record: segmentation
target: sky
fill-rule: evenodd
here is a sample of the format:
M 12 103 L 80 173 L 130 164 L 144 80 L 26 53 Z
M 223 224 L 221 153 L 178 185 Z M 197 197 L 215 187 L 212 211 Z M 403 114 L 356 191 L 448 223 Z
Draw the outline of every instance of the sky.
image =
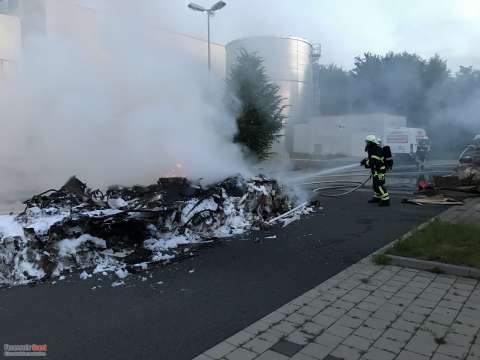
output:
M 212 41 L 224 44 L 238 38 L 258 35 L 299 36 L 322 45 L 322 56 L 321 63 L 334 63 L 350 70 L 353 66 L 354 58 L 366 52 L 370 52 L 383 54 L 389 51 L 405 51 L 414 52 L 424 57 L 429 57 L 437 53 L 448 60 L 449 67 L 455 71 L 459 65 L 480 67 L 480 51 L 478 47 L 480 39 L 480 0 L 225 0 L 228 4 L 212 20 Z M 150 13 L 151 21 L 162 27 L 199 37 L 206 38 L 206 24 L 205 15 L 187 9 L 188 0 L 155 0 L 155 10 Z M 194 0 L 198 4 L 207 7 L 213 4 L 215 0 Z

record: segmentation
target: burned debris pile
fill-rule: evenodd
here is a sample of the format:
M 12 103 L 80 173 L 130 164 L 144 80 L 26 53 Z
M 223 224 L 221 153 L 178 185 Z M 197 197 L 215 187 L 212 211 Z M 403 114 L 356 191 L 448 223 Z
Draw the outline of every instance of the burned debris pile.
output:
M 434 181 L 436 188 L 447 190 L 452 190 L 460 192 L 470 193 L 474 195 L 480 195 L 480 142 L 473 145 L 469 145 L 460 157 L 458 166 L 456 168 L 453 174 L 446 176 L 440 176 L 434 177 Z
M 26 208 L 20 215 L 0 216 L 0 285 L 20 284 L 61 275 L 65 271 L 84 269 L 94 273 L 115 272 L 120 278 L 137 269 L 144 269 L 153 263 L 169 261 L 191 255 L 198 248 L 214 243 L 218 239 L 269 226 L 276 222 L 288 224 L 294 218 L 313 210 L 305 204 L 295 208 L 293 201 L 277 181 L 261 176 L 247 180 L 238 175 L 206 187 L 191 182 L 184 178 L 160 178 L 157 183 L 147 186 L 122 187 L 113 185 L 104 192 L 90 189 L 74 176 L 59 190 L 52 189 L 33 197 L 25 202 Z
M 460 156 L 454 172 L 448 175 L 440 176 L 433 176 L 433 182 L 431 185 L 422 175 L 419 180 L 417 196 L 409 199 L 404 199 L 402 202 L 420 205 L 462 205 L 464 200 L 468 198 L 480 196 L 480 138 L 476 143 L 467 147 Z

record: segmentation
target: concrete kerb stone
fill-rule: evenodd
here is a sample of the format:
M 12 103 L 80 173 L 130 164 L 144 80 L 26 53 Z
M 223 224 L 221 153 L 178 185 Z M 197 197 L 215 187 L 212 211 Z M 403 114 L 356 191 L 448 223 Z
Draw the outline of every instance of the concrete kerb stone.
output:
M 383 254 L 387 256 L 390 261 L 389 265 L 397 266 L 419 270 L 437 272 L 442 274 L 458 276 L 476 279 L 480 279 L 480 269 L 470 268 L 472 267 L 454 265 L 412 258 L 408 258 L 394 255 L 386 254 L 386 251 L 393 247 L 396 243 L 404 240 L 410 237 L 415 233 L 425 228 L 429 225 L 438 220 L 447 219 L 450 213 L 458 211 L 458 207 L 451 207 L 438 215 L 421 224 L 373 253 L 367 257 L 373 262 L 376 255 Z
M 421 260 L 419 259 L 402 257 L 394 255 L 387 255 L 391 260 L 391 264 L 404 267 L 414 268 L 419 270 L 434 271 L 439 273 L 453 275 L 463 277 L 467 277 L 476 279 L 480 279 L 480 269 L 470 268 L 472 267 L 461 266 L 442 263 L 433 261 Z
M 386 251 L 387 250 L 394 246 L 396 243 L 406 239 L 412 236 L 414 233 L 419 231 L 423 229 L 435 221 L 440 219 L 440 218 L 443 213 L 440 214 L 419 225 L 413 229 L 404 234 L 390 243 L 386 245 L 374 252 L 368 256 L 366 257 L 373 261 L 374 256 L 376 255 L 385 253 Z M 451 209 L 447 209 L 445 212 L 449 211 Z

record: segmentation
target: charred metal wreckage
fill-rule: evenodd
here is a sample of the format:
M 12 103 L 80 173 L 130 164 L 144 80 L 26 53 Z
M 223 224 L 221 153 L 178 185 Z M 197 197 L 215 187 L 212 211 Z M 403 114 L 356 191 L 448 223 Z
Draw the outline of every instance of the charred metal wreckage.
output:
M 442 176 L 434 177 L 434 182 L 437 187 L 442 189 L 455 190 L 457 191 L 480 195 L 480 137 L 474 144 L 470 145 L 463 151 L 458 160 L 458 164 L 453 174 L 446 176 Z
M 475 144 L 469 145 L 460 155 L 457 165 L 452 173 L 448 175 L 438 176 L 433 176 L 433 180 L 431 185 L 422 175 L 419 182 L 419 192 L 420 196 L 404 200 L 404 202 L 422 205 L 432 204 L 441 205 L 462 205 L 464 200 L 471 197 L 476 197 L 480 196 L 480 137 Z
M 306 203 L 296 207 L 284 188 L 276 181 L 263 176 L 255 177 L 247 180 L 239 175 L 205 187 L 183 178 L 160 178 L 157 183 L 147 186 L 122 187 L 113 185 L 104 192 L 90 189 L 74 176 L 59 190 L 52 189 L 33 197 L 25 202 L 26 208 L 21 214 L 2 219 L 4 225 L 0 227 L 0 285 L 12 285 L 47 279 L 69 271 L 85 269 L 95 273 L 115 272 L 119 275 L 147 268 L 150 264 L 167 262 L 191 256 L 201 247 L 212 245 L 219 239 L 270 226 L 275 223 L 287 224 L 301 215 L 310 213 L 314 209 Z

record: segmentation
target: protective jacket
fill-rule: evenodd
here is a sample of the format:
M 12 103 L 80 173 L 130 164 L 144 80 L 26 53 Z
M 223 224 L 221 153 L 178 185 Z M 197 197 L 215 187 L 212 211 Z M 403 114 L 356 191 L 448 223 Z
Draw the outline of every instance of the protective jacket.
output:
M 371 169 L 372 175 L 377 175 L 375 174 L 383 175 L 384 179 L 387 168 L 386 167 L 385 160 L 382 148 L 378 145 L 373 143 L 369 143 L 366 148 L 366 151 L 368 155 L 367 159 L 365 161 L 365 167 Z
M 385 176 L 387 169 L 382 147 L 374 143 L 369 142 L 365 150 L 366 150 L 368 156 L 362 163 L 365 167 L 371 169 L 372 176 L 373 182 L 374 197 L 381 201 L 389 201 L 390 198 L 389 194 L 385 188 Z
M 418 160 L 422 161 L 422 162 L 426 160 L 427 154 L 429 150 L 427 145 L 418 145 L 417 147 L 416 156 Z

